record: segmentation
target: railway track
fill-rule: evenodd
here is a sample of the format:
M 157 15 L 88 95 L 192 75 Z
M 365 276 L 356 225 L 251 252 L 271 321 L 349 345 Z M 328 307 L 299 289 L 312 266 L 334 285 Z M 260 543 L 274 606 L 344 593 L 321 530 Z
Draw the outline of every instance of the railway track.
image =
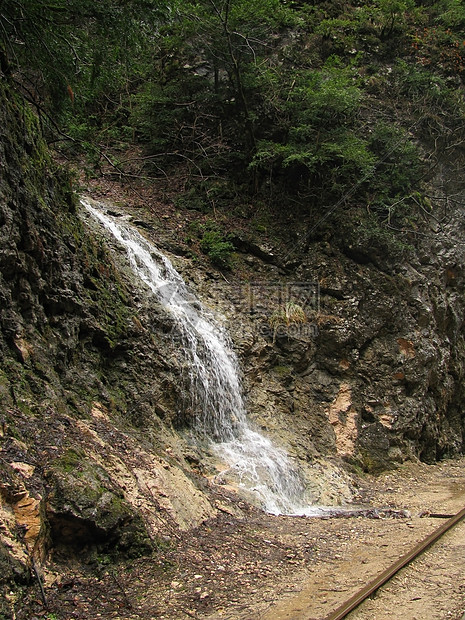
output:
M 323 521 L 311 539 L 315 547 L 315 561 L 308 563 L 304 573 L 293 576 L 288 588 L 274 605 L 265 608 L 256 616 L 263 620 L 336 620 L 344 618 L 348 620 L 420 620 L 465 620 L 465 510 L 464 506 L 465 476 L 458 468 L 453 470 L 455 475 L 436 485 L 428 485 L 429 479 L 409 477 L 410 488 L 407 493 L 395 477 L 391 478 L 383 493 L 409 500 L 410 510 L 396 510 L 376 515 L 360 513 L 341 519 L 334 515 Z M 442 512 L 437 512 L 433 506 L 442 506 Z M 250 620 L 251 616 L 245 615 L 236 617 Z
M 363 602 L 373 595 L 378 589 L 386 583 L 403 568 L 432 546 L 437 541 L 447 532 L 460 522 L 465 516 L 465 507 L 454 515 L 449 517 L 442 525 L 418 543 L 409 551 L 401 557 L 352 596 L 341 604 L 338 608 L 327 615 L 324 620 L 343 620 Z M 445 515 L 434 515 L 441 517 Z

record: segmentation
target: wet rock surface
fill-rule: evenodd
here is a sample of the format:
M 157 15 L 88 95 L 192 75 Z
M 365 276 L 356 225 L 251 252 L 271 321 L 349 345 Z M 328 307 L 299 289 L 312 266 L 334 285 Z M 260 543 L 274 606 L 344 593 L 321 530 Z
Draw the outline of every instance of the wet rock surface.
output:
M 119 269 L 101 240 L 94 239 L 77 213 L 77 200 L 70 188 L 69 177 L 51 161 L 31 113 L 2 86 L 0 91 L 2 138 L 0 257 L 0 462 L 3 472 L 0 480 L 2 589 L 15 591 L 15 585 L 33 579 L 36 566 L 58 550 L 69 556 L 83 549 L 110 550 L 133 557 L 150 553 L 159 538 L 174 530 L 184 531 L 217 513 L 203 491 L 203 481 L 184 457 L 185 442 L 171 429 L 180 392 L 176 361 L 170 362 L 171 339 L 165 335 L 166 318 L 132 282 L 133 276 Z M 21 125 L 25 115 L 30 115 L 30 133 Z

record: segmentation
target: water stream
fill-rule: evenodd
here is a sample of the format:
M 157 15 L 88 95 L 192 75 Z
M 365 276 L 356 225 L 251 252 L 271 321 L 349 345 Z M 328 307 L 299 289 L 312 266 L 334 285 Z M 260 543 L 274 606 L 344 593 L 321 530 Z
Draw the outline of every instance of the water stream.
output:
M 174 325 L 173 334 L 184 357 L 188 375 L 184 378 L 189 399 L 183 406 L 188 408 L 193 419 L 192 436 L 199 443 L 206 443 L 224 465 L 223 471 L 218 475 L 226 482 L 235 484 L 263 509 L 271 514 L 314 514 L 315 508 L 311 509 L 304 501 L 305 486 L 296 466 L 283 450 L 254 428 L 247 416 L 239 376 L 238 361 L 223 325 L 208 311 L 188 288 L 168 258 L 143 236 L 124 218 L 112 216 L 99 207 L 92 206 L 88 201 L 82 199 L 82 204 L 92 216 L 104 226 L 125 250 L 131 268 L 152 292 L 155 298 L 171 316 Z

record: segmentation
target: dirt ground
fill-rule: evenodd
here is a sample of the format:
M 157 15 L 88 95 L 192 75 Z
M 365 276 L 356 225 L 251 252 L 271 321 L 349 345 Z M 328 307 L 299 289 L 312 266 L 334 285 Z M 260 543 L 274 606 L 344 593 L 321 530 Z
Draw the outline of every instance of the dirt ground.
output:
M 97 556 L 91 561 L 74 556 L 56 554 L 44 571 L 46 609 L 37 584 L 31 587 L 25 599 L 15 605 L 15 619 L 47 618 L 51 620 L 110 618 L 121 620 L 143 619 L 180 620 L 187 618 L 210 620 L 323 620 L 343 602 L 445 521 L 436 515 L 457 513 L 465 504 L 465 458 L 433 465 L 410 464 L 376 478 L 366 477 L 360 483 L 360 514 L 319 518 L 274 516 L 267 515 L 219 491 L 223 510 L 219 516 L 195 530 L 160 541 L 159 549 L 152 557 L 117 563 L 108 556 Z M 465 524 L 463 520 L 418 559 L 401 571 L 374 596 L 351 613 L 350 619 L 461 619 L 465 609 Z M 232 516 L 235 506 L 242 511 L 242 517 Z

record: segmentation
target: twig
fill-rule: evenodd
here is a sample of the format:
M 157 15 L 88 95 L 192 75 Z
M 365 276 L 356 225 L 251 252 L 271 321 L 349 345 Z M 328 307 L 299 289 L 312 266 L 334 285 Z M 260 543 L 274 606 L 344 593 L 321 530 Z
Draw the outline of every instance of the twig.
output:
M 41 597 L 45 608 L 48 609 L 48 604 L 45 593 L 40 575 L 34 558 L 31 555 L 31 560 L 33 569 L 38 582 L 41 594 Z
M 133 605 L 126 592 L 124 588 L 119 582 L 116 577 L 114 573 L 114 572 L 113 568 L 112 570 L 108 571 L 109 574 L 112 579 L 122 594 L 125 601 L 126 607 L 131 610 L 133 609 Z

